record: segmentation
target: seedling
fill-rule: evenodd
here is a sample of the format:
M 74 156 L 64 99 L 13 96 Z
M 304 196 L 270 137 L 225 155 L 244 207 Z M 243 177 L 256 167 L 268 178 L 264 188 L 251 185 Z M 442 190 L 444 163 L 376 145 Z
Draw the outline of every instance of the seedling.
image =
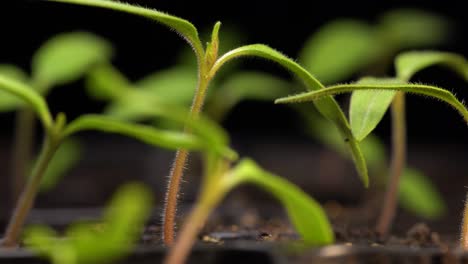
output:
M 170 149 L 184 148 L 193 150 L 209 148 L 214 152 L 231 159 L 236 156 L 232 150 L 224 148 L 227 138 L 215 125 L 201 117 L 196 121 L 187 120 L 186 114 L 176 108 L 154 104 L 153 114 L 157 114 L 161 117 L 183 123 L 188 122 L 187 125 L 193 133 L 189 134 L 182 132 L 171 131 L 158 129 L 143 125 L 133 124 L 105 116 L 92 114 L 84 115 L 67 124 L 65 115 L 60 112 L 54 120 L 44 98 L 29 85 L 0 74 L 0 89 L 21 98 L 37 115 L 42 124 L 45 131 L 45 136 L 39 156 L 7 227 L 4 238 L 0 245 L 7 247 L 16 246 L 26 218 L 33 205 L 40 183 L 49 164 L 61 143 L 70 136 L 82 131 L 93 130 L 124 135 L 132 137 L 145 143 Z
M 105 40 L 86 32 L 73 32 L 58 35 L 52 38 L 42 45 L 35 53 L 32 60 L 32 72 L 30 77 L 22 70 L 14 65 L 6 64 L 0 65 L 0 72 L 17 80 L 26 83 L 33 89 L 45 97 L 54 88 L 76 80 L 94 66 L 109 60 L 112 54 L 112 46 Z M 33 111 L 18 98 L 7 93 L 2 93 L 0 104 L 0 111 L 17 111 L 14 149 L 12 167 L 13 199 L 17 199 L 29 172 L 29 166 L 32 161 L 32 153 L 34 142 L 35 119 Z M 76 160 L 74 154 L 80 150 L 76 142 L 65 143 L 60 151 L 72 155 L 60 155 L 58 160 L 53 161 L 54 169 L 47 172 L 50 176 L 51 181 L 62 171 L 73 164 Z M 50 188 L 50 184 L 45 188 Z
M 385 14 L 376 25 L 370 25 L 358 20 L 340 19 L 326 24 L 306 42 L 299 58 L 306 68 L 324 83 L 332 83 L 351 76 L 360 71 L 369 71 L 368 65 L 377 65 L 383 70 L 387 67 L 387 56 L 391 56 L 401 49 L 416 46 L 426 46 L 438 44 L 445 40 L 448 30 L 445 20 L 434 15 L 415 10 L 394 10 Z M 161 98 L 168 102 L 188 107 L 191 102 L 192 93 L 197 81 L 195 75 L 196 65 L 191 63 L 187 57 L 191 55 L 184 52 L 180 64 L 164 70 L 153 73 L 133 83 L 129 82 L 118 70 L 108 66 L 99 67 L 92 71 L 88 79 L 89 94 L 94 98 L 107 100 L 112 102 L 105 112 L 111 115 L 132 120 L 147 119 L 147 113 L 137 117 L 137 113 L 129 114 L 132 109 L 139 106 L 143 100 L 153 100 L 152 97 Z M 205 111 L 212 119 L 221 122 L 237 103 L 243 100 L 259 100 L 268 101 L 290 94 L 297 89 L 296 85 L 265 73 L 253 71 L 233 71 L 231 68 L 220 73 L 225 75 L 211 81 L 211 93 L 207 93 Z M 445 211 L 445 203 L 436 188 L 422 172 L 408 167 L 403 173 L 399 189 L 399 200 L 401 207 L 414 214 L 427 219 L 438 219 Z M 302 105 L 291 105 L 303 118 L 308 132 L 313 137 L 345 157 L 350 157 L 341 138 L 334 126 L 316 113 L 316 109 Z M 361 147 L 369 169 L 375 175 L 374 184 L 381 188 L 386 185 L 387 159 L 384 146 L 376 136 L 369 134 L 362 143 Z M 226 51 L 235 46 L 233 39 L 240 39 L 231 32 L 225 30 L 220 33 L 223 40 L 220 44 L 220 50 Z M 419 32 L 433 31 L 430 35 L 423 33 L 403 39 L 411 30 Z M 340 59 L 329 60 L 334 56 Z M 372 72 L 377 73 L 374 66 Z
M 118 260 L 129 254 L 139 239 L 144 226 L 151 212 L 151 193 L 145 186 L 135 183 L 131 183 L 120 187 L 105 211 L 102 221 L 94 223 L 80 223 L 74 224 L 67 229 L 64 236 L 60 236 L 52 229 L 47 226 L 36 226 L 28 227 L 25 231 L 24 240 L 27 247 L 31 248 L 42 256 L 48 259 L 54 264 L 74 264 L 85 263 L 94 264 L 114 263 Z
M 358 140 L 363 140 L 376 126 L 381 120 L 384 114 L 392 103 L 393 147 L 392 170 L 382 213 L 377 224 L 377 231 L 384 236 L 388 233 L 396 210 L 396 202 L 399 180 L 405 166 L 406 147 L 405 124 L 405 106 L 404 93 L 414 93 L 438 99 L 450 105 L 461 114 L 464 119 L 468 124 L 468 111 L 465 105 L 461 102 L 449 91 L 433 86 L 407 83 L 416 72 L 433 65 L 439 64 L 447 66 L 461 75 L 464 79 L 468 79 L 468 62 L 462 57 L 454 54 L 439 52 L 412 52 L 400 55 L 396 60 L 397 78 L 384 79 L 372 78 L 364 78 L 354 84 L 335 85 L 319 91 L 301 94 L 285 98 L 277 99 L 276 103 L 301 102 L 319 99 L 324 96 L 347 92 L 353 92 L 350 109 L 350 116 L 353 133 Z
M 165 263 L 171 264 L 180 263 L 184 263 L 192 246 L 195 242 L 197 233 L 216 206 L 220 203 L 224 196 L 231 190 L 243 183 L 250 183 L 254 184 L 270 193 L 279 200 L 286 210 L 289 217 L 305 244 L 317 246 L 331 244 L 334 240 L 334 235 L 325 213 L 319 203 L 311 198 L 299 188 L 281 177 L 272 174 L 259 167 L 256 163 L 249 159 L 244 159 L 231 169 L 230 164 L 218 156 L 209 153 L 205 153 L 204 166 L 204 173 L 203 180 L 199 196 L 192 210 L 182 228 L 175 244 L 170 250 Z
M 218 21 L 214 26 L 210 42 L 204 47 L 198 36 L 198 31 L 189 21 L 157 11 L 127 4 L 115 2 L 94 0 L 52 0 L 52 1 L 85 5 L 110 9 L 120 11 L 145 17 L 156 21 L 172 29 L 181 35 L 191 46 L 197 59 L 198 82 L 191 109 L 191 118 L 196 119 L 201 111 L 209 84 L 219 70 L 228 62 L 240 57 L 253 56 L 273 61 L 292 73 L 304 83 L 308 90 L 321 90 L 324 86 L 319 82 L 307 71 L 294 61 L 275 50 L 262 44 L 249 45 L 236 48 L 218 57 L 218 50 L 219 44 L 218 33 L 221 25 Z M 367 166 L 361 152 L 357 141 L 354 137 L 347 119 L 336 101 L 331 97 L 327 97 L 315 103 L 321 114 L 334 123 L 338 128 L 344 140 L 353 155 L 353 159 L 364 186 L 368 186 Z M 164 217 L 164 240 L 167 245 L 172 245 L 174 238 L 174 221 L 180 182 L 189 152 L 185 149 L 180 149 L 177 153 L 171 173 L 166 198 Z

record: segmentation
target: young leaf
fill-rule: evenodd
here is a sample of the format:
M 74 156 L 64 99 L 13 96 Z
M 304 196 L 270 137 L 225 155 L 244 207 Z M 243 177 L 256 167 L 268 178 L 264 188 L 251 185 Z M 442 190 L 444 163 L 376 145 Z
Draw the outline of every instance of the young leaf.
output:
M 199 61 L 203 58 L 204 54 L 203 46 L 198 36 L 198 32 L 194 25 L 184 19 L 161 12 L 156 10 L 133 5 L 116 1 L 96 0 L 47 0 L 50 1 L 59 2 L 82 5 L 104 8 L 114 10 L 144 17 L 158 22 L 174 30 L 178 33 L 191 45 L 195 52 Z
M 378 48 L 376 37 L 373 28 L 369 25 L 359 21 L 347 19 L 340 19 L 325 25 L 316 33 L 311 38 L 307 40 L 299 57 L 302 64 L 308 71 L 313 73 L 320 81 L 326 84 L 332 84 L 342 80 L 348 78 L 369 64 L 374 58 Z
M 224 119 L 228 112 L 233 109 L 235 105 L 244 100 L 254 100 L 271 101 L 279 97 L 287 95 L 291 90 L 291 84 L 283 80 L 261 72 L 255 72 L 239 72 L 230 76 L 215 90 L 209 98 L 205 112 L 209 114 L 209 116 L 218 121 Z
M 355 137 L 358 141 L 362 141 L 380 122 L 384 115 L 387 111 L 397 91 L 371 90 L 373 91 L 365 90 L 363 91 L 355 91 L 352 93 L 350 105 L 350 122 L 352 131 Z M 395 78 L 371 78 L 367 77 L 358 81 L 357 84 L 373 85 L 386 84 L 403 84 L 403 82 Z
M 225 178 L 229 187 L 246 182 L 255 184 L 269 192 L 282 203 L 286 210 L 290 219 L 305 242 L 312 245 L 325 245 L 333 243 L 334 239 L 334 235 L 330 224 L 322 207 L 314 200 L 299 188 L 286 180 L 267 172 L 262 169 L 253 161 L 249 159 L 244 159 L 234 168 L 230 177 Z
M 384 38 L 391 42 L 391 44 L 401 50 L 409 48 L 432 45 L 436 45 L 447 39 L 449 31 L 449 22 L 444 18 L 421 10 L 409 9 L 396 9 L 387 13 L 380 18 L 379 30 Z
M 429 51 L 413 51 L 411 52 L 406 52 L 399 54 L 395 60 L 395 66 L 397 75 L 399 79 L 406 80 L 410 80 L 414 74 L 428 67 L 436 65 L 442 65 L 447 67 L 451 69 L 457 73 L 463 78 L 468 81 L 468 61 L 464 57 L 457 54 L 447 52 Z
M 124 135 L 137 139 L 148 144 L 170 149 L 177 149 L 181 148 L 193 150 L 192 149 L 210 148 L 201 141 L 199 137 L 182 132 L 158 130 L 158 129 L 143 125 L 138 125 L 104 116 L 88 114 L 89 115 L 84 115 L 71 122 L 64 131 L 64 137 L 69 136 L 78 132 L 89 130 L 93 130 Z
M 76 140 L 69 138 L 64 141 L 59 147 L 56 153 L 50 162 L 48 166 L 41 182 L 41 191 L 46 192 L 54 188 L 64 175 L 72 168 L 77 164 L 80 159 L 82 150 L 80 143 Z
M 279 103 L 293 103 L 304 102 L 322 99 L 332 95 L 360 90 L 372 90 L 395 91 L 400 91 L 408 93 L 412 93 L 431 97 L 445 102 L 451 106 L 461 114 L 467 124 L 468 124 L 468 109 L 450 92 L 444 89 L 433 86 L 416 84 L 405 84 L 401 85 L 381 84 L 372 85 L 358 84 L 347 84 L 341 85 L 331 86 L 318 91 L 309 92 L 300 94 L 278 99 L 274 102 Z
M 47 105 L 43 97 L 33 90 L 33 88 L 29 86 L 24 83 L 4 75 L 0 73 L 0 91 L 4 91 L 16 96 L 24 101 L 36 112 L 40 119 L 46 129 L 50 129 L 52 125 L 52 118 Z
M 59 85 L 73 81 L 83 75 L 90 67 L 108 60 L 112 53 L 112 47 L 108 42 L 101 38 L 89 33 L 83 32 L 74 32 L 61 34 L 54 37 L 41 46 L 32 59 L 32 80 L 41 94 L 46 94 L 51 87 L 55 85 Z
M 253 44 L 234 49 L 220 57 L 211 69 L 210 74 L 212 77 L 218 71 L 221 66 L 232 59 L 244 56 L 254 56 L 259 57 L 273 61 L 279 64 L 283 67 L 297 76 L 304 83 L 308 90 L 313 91 L 321 89 L 325 87 L 307 71 L 297 63 L 287 57 L 279 52 L 267 46 L 260 44 Z M 361 179 L 366 187 L 368 184 L 368 178 L 367 167 L 358 144 L 353 135 L 348 122 L 338 103 L 331 97 L 327 97 L 313 103 L 322 115 L 334 123 L 338 127 L 343 140 L 349 144 L 347 144 L 352 154 L 354 162 Z
M 6 64 L 0 64 L 0 75 L 6 76 L 20 82 L 27 84 L 28 80 L 27 74 L 22 70 L 14 65 Z M 6 92 L 0 91 L 0 112 L 11 111 L 17 109 L 20 105 L 25 104 L 17 97 L 10 93 Z
M 75 224 L 67 230 L 65 239 L 58 237 L 56 233 L 48 227 L 42 226 L 37 226 L 28 228 L 25 233 L 25 242 L 26 246 L 48 258 L 55 264 L 75 264 L 84 263 L 95 264 L 114 263 L 119 259 L 130 253 L 140 235 L 141 229 L 148 218 L 151 211 L 151 195 L 147 188 L 137 183 L 122 186 L 115 195 L 107 209 L 102 223 L 98 225 L 88 224 L 83 223 L 79 224 Z
M 418 215 L 428 219 L 436 219 L 442 216 L 446 211 L 445 203 L 437 189 L 425 175 L 414 169 L 406 169 L 402 176 L 399 189 L 399 197 L 400 205 L 405 209 Z
M 87 94 L 92 97 L 96 99 L 103 100 L 115 100 L 125 96 L 131 87 L 129 80 L 127 80 L 125 76 L 112 66 L 108 64 L 102 64 L 95 67 L 87 74 L 86 81 L 86 85 Z

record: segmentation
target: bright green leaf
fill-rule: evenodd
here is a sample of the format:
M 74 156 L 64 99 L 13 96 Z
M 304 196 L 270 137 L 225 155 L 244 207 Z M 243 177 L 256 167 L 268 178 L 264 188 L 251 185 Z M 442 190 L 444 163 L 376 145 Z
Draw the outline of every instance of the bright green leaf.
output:
M 421 10 L 409 9 L 399 9 L 395 10 L 392 10 L 381 17 L 379 27 L 383 37 L 399 50 L 403 49 L 423 46 L 436 45 L 441 43 L 447 39 L 449 31 L 449 22 L 444 18 Z
M 468 80 L 468 61 L 464 57 L 457 54 L 447 52 L 431 51 L 413 51 L 411 52 L 406 52 L 399 54 L 395 60 L 395 66 L 397 75 L 399 79 L 406 80 L 410 80 L 414 74 L 428 67 L 436 65 L 442 65 L 447 67 L 451 69 L 462 76 L 466 80 Z
M 24 101 L 36 112 L 40 119 L 46 129 L 50 129 L 52 124 L 52 118 L 47 105 L 43 97 L 39 94 L 31 87 L 22 82 L 16 80 L 0 73 L 0 91 L 4 91 L 16 96 Z
M 291 221 L 305 242 L 312 245 L 325 245 L 333 243 L 334 239 L 334 233 L 325 213 L 320 204 L 313 199 L 299 188 L 290 182 L 263 170 L 251 160 L 244 159 L 234 168 L 231 176 L 227 178 L 227 184 L 231 187 L 244 182 L 249 182 L 255 184 L 269 192 L 279 200 L 285 208 Z
M 218 121 L 223 120 L 229 111 L 230 111 L 239 103 L 244 100 L 251 100 L 272 101 L 278 97 L 285 96 L 291 92 L 291 84 L 279 78 L 260 72 L 239 72 L 230 76 L 218 87 L 214 90 L 207 103 L 206 112 L 213 118 Z
M 379 90 L 362 90 L 360 91 L 355 91 L 352 93 L 350 105 L 350 121 L 352 132 L 357 140 L 362 141 L 367 135 L 371 133 L 380 122 L 387 111 L 397 91 Z M 403 82 L 394 78 L 372 78 L 368 77 L 360 80 L 357 84 L 375 85 L 384 84 L 403 84 Z
M 191 150 L 194 149 L 200 149 L 207 146 L 198 137 L 182 132 L 160 130 L 149 126 L 135 124 L 100 115 L 96 115 L 88 114 L 89 115 L 84 115 L 71 122 L 66 128 L 64 132 L 64 136 L 69 136 L 78 132 L 89 130 L 94 130 L 103 132 L 119 134 L 134 138 L 148 144 L 170 149 L 178 149 L 182 148 Z
M 107 41 L 90 33 L 84 32 L 74 32 L 61 34 L 54 37 L 41 46 L 35 54 L 32 61 L 32 80 L 41 94 L 46 94 L 52 86 L 59 85 L 76 80 L 94 65 L 107 61 L 110 57 L 112 53 L 112 47 Z
M 41 182 L 41 191 L 46 192 L 50 190 L 55 187 L 65 174 L 77 164 L 80 159 L 82 148 L 79 142 L 70 138 L 61 143 L 56 153 L 50 162 L 48 166 Z
M 194 25 L 184 19 L 161 12 L 156 10 L 120 2 L 103 0 L 48 0 L 50 1 L 59 2 L 82 5 L 104 8 L 132 14 L 150 19 L 158 22 L 174 30 L 182 36 L 193 48 L 199 60 L 202 58 L 204 53 L 203 46 L 198 36 L 198 32 Z
M 24 103 L 16 96 L 10 93 L 1 91 L 0 94 L 0 112 L 4 112 L 16 110 L 20 106 Z M 0 64 L 0 74 L 16 80 L 17 81 L 22 82 L 26 84 L 28 83 L 28 77 L 26 73 L 21 69 L 13 65 L 7 64 Z
M 446 207 L 443 199 L 441 195 L 437 190 L 437 189 L 423 173 L 414 169 L 406 169 L 402 175 L 399 190 L 399 196 L 400 206 L 413 213 L 427 219 L 436 219 L 441 217 L 446 211 Z
M 228 52 L 218 59 L 212 68 L 210 74 L 212 76 L 218 71 L 220 67 L 230 60 L 244 56 L 254 56 L 259 57 L 276 62 L 289 71 L 296 75 L 305 85 L 308 90 L 313 91 L 321 89 L 325 87 L 307 71 L 296 62 L 277 51 L 267 46 L 260 44 L 254 44 L 237 48 Z M 331 97 L 326 97 L 321 100 L 315 101 L 314 104 L 322 115 L 331 121 L 337 126 L 344 141 L 348 143 L 347 145 L 352 154 L 353 160 L 360 177 L 366 187 L 369 185 L 367 167 L 359 147 L 358 143 L 355 139 L 351 131 L 350 126 L 345 116 L 337 102 Z
M 142 228 L 150 215 L 152 206 L 152 195 L 149 188 L 137 183 L 124 185 L 116 194 L 115 194 L 104 215 L 104 221 L 108 223 L 108 234 L 114 242 L 123 244 L 132 245 L 138 238 Z
M 450 92 L 444 89 L 433 86 L 416 84 L 405 84 L 401 85 L 383 84 L 370 85 L 358 84 L 346 84 L 344 85 L 339 85 L 331 86 L 321 90 L 310 92 L 300 94 L 278 99 L 274 102 L 279 103 L 294 103 L 311 101 L 316 100 L 323 100 L 320 98 L 327 98 L 332 95 L 360 90 L 373 90 L 396 91 L 400 91 L 408 93 L 412 93 L 420 95 L 427 96 L 443 101 L 451 106 L 461 114 L 467 124 L 468 124 L 468 109 Z
M 374 58 L 378 48 L 373 28 L 371 26 L 359 21 L 346 19 L 342 19 L 329 23 L 324 26 L 308 40 L 307 40 L 299 57 L 302 64 L 307 70 L 313 73 L 322 82 L 326 84 L 331 84 L 350 77 L 358 71 L 372 62 Z
M 126 78 L 126 77 L 115 68 L 108 64 L 104 64 L 93 68 L 88 74 L 86 78 L 86 86 L 87 94 L 92 97 L 96 99 L 105 100 L 115 100 L 122 97 L 126 95 L 131 86 L 130 82 Z

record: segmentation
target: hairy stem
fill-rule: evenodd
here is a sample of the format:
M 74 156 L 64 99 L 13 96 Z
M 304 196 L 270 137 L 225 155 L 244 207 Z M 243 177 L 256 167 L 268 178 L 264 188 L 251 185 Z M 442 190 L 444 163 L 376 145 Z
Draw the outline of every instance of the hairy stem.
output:
M 403 92 L 398 92 L 395 97 L 392 103 L 392 156 L 389 181 L 385 195 L 382 210 L 377 223 L 376 230 L 381 236 L 386 236 L 391 228 L 392 223 L 396 212 L 399 183 L 406 161 L 406 131 L 405 108 L 405 98 Z
M 165 206 L 163 216 L 163 239 L 166 246 L 173 245 L 174 239 L 175 220 L 176 214 L 180 184 L 189 153 L 187 150 L 182 149 L 177 151 L 169 179 L 167 190 L 166 189 Z M 203 66 L 199 75 L 199 80 L 190 113 L 190 118 L 197 118 L 202 109 L 206 93 L 210 78 L 204 74 Z M 190 132 L 190 131 L 186 126 L 183 131 Z
M 25 184 L 27 173 L 29 173 L 29 167 L 32 159 L 32 155 L 34 140 L 35 121 L 34 112 L 29 108 L 19 110 L 16 114 L 15 135 L 13 150 L 13 157 L 11 170 L 12 180 L 12 201 L 17 201 Z
M 185 263 L 191 249 L 195 243 L 198 232 L 204 225 L 212 210 L 221 199 L 225 192 L 223 188 L 219 187 L 220 188 L 206 189 L 204 190 L 212 193 L 202 192 L 202 195 L 207 194 L 198 201 L 185 222 L 175 244 L 170 250 L 164 262 L 166 264 L 174 264 Z
M 17 203 L 12 216 L 6 230 L 4 239 L 1 242 L 0 246 L 7 247 L 15 247 L 17 244 L 26 219 L 34 203 L 35 198 L 43 176 L 49 163 L 57 149 L 60 142 L 54 136 L 47 135 L 47 137 L 43 144 L 39 158 L 25 187 Z

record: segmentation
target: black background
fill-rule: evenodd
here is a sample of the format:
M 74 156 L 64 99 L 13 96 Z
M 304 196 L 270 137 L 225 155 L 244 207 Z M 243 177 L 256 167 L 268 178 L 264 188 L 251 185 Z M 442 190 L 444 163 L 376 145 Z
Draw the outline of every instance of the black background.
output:
M 98 34 L 112 41 L 117 49 L 113 63 L 131 79 L 137 79 L 151 72 L 175 64 L 178 52 L 187 44 L 174 33 L 151 21 L 131 15 L 95 8 L 39 1 L 0 1 L 0 61 L 19 65 L 29 71 L 31 56 L 41 43 L 57 33 L 76 30 L 87 30 Z M 452 51 L 468 56 L 468 31 L 465 27 L 467 18 L 461 2 L 455 3 L 444 1 L 373 1 L 373 3 L 350 1 L 314 1 L 315 7 L 311 3 L 287 1 L 276 2 L 270 1 L 220 1 L 211 3 L 200 1 L 159 1 L 142 0 L 130 2 L 155 8 L 187 19 L 195 24 L 200 30 L 210 28 L 218 19 L 225 25 L 233 25 L 245 34 L 244 43 L 265 43 L 292 57 L 296 57 L 304 41 L 320 26 L 333 19 L 346 17 L 362 19 L 371 23 L 383 12 L 394 8 L 411 7 L 433 12 L 445 16 L 453 22 L 454 32 L 451 41 L 440 49 Z M 444 104 L 425 98 L 410 96 L 408 100 L 408 126 L 409 142 L 423 144 L 468 143 L 466 125 L 457 113 Z M 265 103 L 245 102 L 236 108 L 224 124 L 231 131 L 240 133 L 263 134 L 279 134 L 287 136 L 303 136 L 297 119 L 292 111 L 287 107 Z M 63 111 L 72 117 L 85 112 L 98 112 L 104 104 L 87 99 L 84 91 L 80 88 L 81 82 L 77 82 L 66 89 L 56 89 L 48 98 L 53 112 Z M 456 92 L 459 98 L 468 98 L 468 84 L 450 72 L 441 68 L 431 68 L 416 76 L 415 81 L 440 85 Z M 1 130 L 4 137 L 9 137 L 12 130 L 13 114 L 2 114 Z M 256 61 L 247 67 L 266 70 L 288 77 L 283 71 L 265 62 Z M 387 116 L 376 131 L 388 141 L 389 129 L 389 121 Z

